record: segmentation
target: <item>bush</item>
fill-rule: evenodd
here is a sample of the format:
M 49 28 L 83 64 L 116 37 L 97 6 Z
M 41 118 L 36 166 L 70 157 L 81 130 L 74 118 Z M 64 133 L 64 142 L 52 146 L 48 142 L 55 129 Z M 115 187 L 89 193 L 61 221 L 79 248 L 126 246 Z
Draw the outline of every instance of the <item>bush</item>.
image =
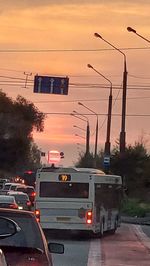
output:
M 150 207 L 149 205 L 145 203 L 140 203 L 142 202 L 138 199 L 125 199 L 122 203 L 121 209 L 121 213 L 127 215 L 134 217 L 136 216 L 139 217 L 145 217 L 146 213 L 150 212 Z

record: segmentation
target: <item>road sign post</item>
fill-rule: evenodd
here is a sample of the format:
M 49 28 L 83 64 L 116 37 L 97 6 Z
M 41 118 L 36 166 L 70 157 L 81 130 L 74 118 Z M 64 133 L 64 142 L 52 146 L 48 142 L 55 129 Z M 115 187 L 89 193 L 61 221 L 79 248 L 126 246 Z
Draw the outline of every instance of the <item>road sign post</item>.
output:
M 64 95 L 68 95 L 69 78 L 67 77 L 56 77 L 42 76 L 36 75 L 34 78 L 34 93 L 40 93 L 53 94 Z
M 110 164 L 110 156 L 104 156 L 104 162 L 103 160 L 104 168 L 106 173 L 109 172 Z

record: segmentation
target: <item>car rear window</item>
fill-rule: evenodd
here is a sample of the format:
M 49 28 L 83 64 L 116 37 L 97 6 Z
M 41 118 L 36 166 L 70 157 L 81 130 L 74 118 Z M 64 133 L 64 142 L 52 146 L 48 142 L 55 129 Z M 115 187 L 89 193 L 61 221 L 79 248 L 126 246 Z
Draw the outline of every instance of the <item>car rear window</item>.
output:
M 18 191 L 22 192 L 26 192 L 26 188 L 22 187 L 18 187 L 17 190 Z
M 11 190 L 15 190 L 17 186 L 18 185 L 11 185 Z
M 6 212 L 0 211 L 0 216 L 1 216 L 7 217 L 13 220 L 18 224 L 21 229 L 22 230 L 18 232 L 14 235 L 10 237 L 4 239 L 0 239 L 0 244 L 1 248 L 3 246 L 27 247 L 38 248 L 44 250 L 44 244 L 43 246 L 42 236 L 39 228 L 34 217 L 31 217 L 33 216 L 26 213 L 26 214 L 15 213 L 10 212 Z
M 28 196 L 26 195 L 19 195 L 15 194 L 13 195 L 17 201 L 20 200 L 24 200 L 25 201 L 29 200 Z
M 27 193 L 31 193 L 35 191 L 34 188 L 28 188 L 26 189 Z
M 11 184 L 6 184 L 8 185 L 4 185 L 4 190 L 9 190 L 11 186 Z
M 0 203 L 6 202 L 7 203 L 11 203 L 15 201 L 15 198 L 12 196 L 0 196 Z

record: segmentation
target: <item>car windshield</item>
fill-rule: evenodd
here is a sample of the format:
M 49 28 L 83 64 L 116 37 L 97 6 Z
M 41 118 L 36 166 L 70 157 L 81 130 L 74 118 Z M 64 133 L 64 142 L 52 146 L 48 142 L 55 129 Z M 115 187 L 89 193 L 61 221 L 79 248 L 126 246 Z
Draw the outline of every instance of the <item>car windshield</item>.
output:
M 0 246 L 7 246 L 30 247 L 39 249 L 43 250 L 44 249 L 40 231 L 34 219 L 29 215 L 20 215 L 16 213 L 11 213 L 10 215 L 9 212 L 5 213 L 4 212 L 4 216 L 9 218 L 13 220 L 20 226 L 21 230 L 21 231 L 10 237 L 5 239 L 0 239 Z M 3 214 L 1 211 L 0 213 L 1 217 Z

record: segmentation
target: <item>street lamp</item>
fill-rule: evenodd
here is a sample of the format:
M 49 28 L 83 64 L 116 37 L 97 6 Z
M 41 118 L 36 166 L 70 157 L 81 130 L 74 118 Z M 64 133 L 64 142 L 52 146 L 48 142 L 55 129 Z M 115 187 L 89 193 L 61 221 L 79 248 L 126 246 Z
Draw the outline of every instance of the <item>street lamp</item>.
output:
M 77 112 L 78 111 L 73 110 L 73 112 L 75 115 L 84 117 L 84 120 L 85 118 L 88 123 L 89 123 L 89 118 L 88 120 L 87 116 L 84 115 Z
M 111 124 L 112 108 L 112 82 L 98 71 L 91 65 L 89 64 L 88 63 L 87 67 L 92 69 L 106 80 L 110 83 L 110 92 L 109 96 L 108 109 L 107 127 L 106 139 L 104 152 L 105 156 L 109 156 L 110 158 L 110 136 Z
M 95 142 L 95 146 L 94 161 L 94 167 L 96 167 L 96 163 L 97 151 L 98 137 L 98 116 L 95 112 L 85 105 L 83 103 L 79 102 L 77 103 L 82 106 L 91 112 L 96 115 L 97 118 L 96 127 Z
M 150 43 L 150 40 L 149 40 L 136 32 L 136 30 L 130 27 L 127 27 L 127 30 L 130 32 L 132 32 L 141 38 Z
M 120 155 L 121 157 L 124 156 L 126 144 L 126 137 L 125 126 L 126 110 L 126 102 L 127 86 L 127 69 L 126 60 L 126 56 L 122 51 L 106 40 L 100 35 L 98 33 L 94 33 L 94 36 L 101 39 L 116 50 L 123 55 L 124 59 L 124 64 L 123 81 L 123 86 L 122 103 L 122 117 L 121 124 L 120 141 Z
M 86 131 L 86 130 L 82 128 L 75 125 L 72 126 L 81 130 Z
M 74 117 L 79 119 L 87 123 L 86 134 L 86 155 L 89 154 L 90 148 L 90 132 L 89 121 L 87 117 L 76 112 L 76 111 L 72 111 L 74 112 L 69 115 L 75 116 Z M 86 119 L 80 117 L 80 115 L 86 118 Z
M 75 136 L 77 136 L 84 139 L 86 138 L 78 134 L 75 134 Z

